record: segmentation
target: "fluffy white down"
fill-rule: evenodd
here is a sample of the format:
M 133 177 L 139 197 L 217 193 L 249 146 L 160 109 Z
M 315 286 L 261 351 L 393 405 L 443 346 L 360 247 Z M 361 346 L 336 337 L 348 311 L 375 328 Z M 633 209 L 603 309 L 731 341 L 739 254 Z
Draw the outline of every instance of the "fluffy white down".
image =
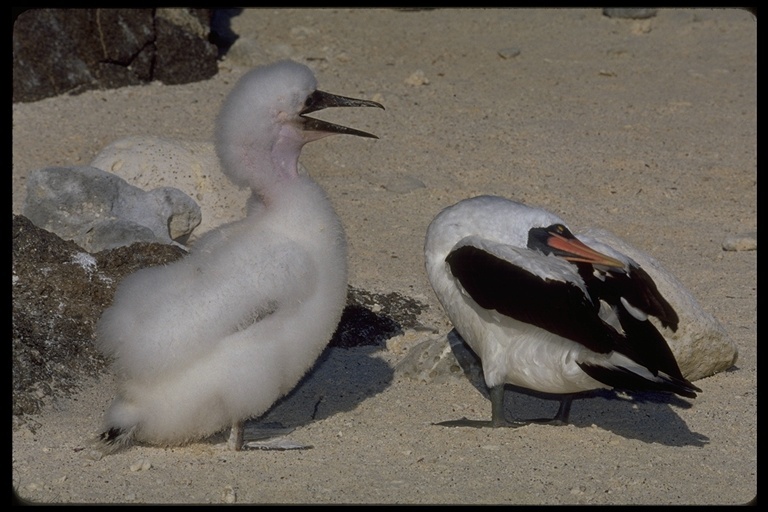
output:
M 307 97 L 317 86 L 316 78 L 306 66 L 290 61 L 282 61 L 274 64 L 249 71 L 237 83 L 224 102 L 216 122 L 216 152 L 222 164 L 222 170 L 237 186 L 248 186 L 255 190 L 269 186 L 274 179 L 282 177 L 280 169 L 294 169 L 297 163 L 276 162 L 275 172 L 265 173 L 252 173 L 254 167 L 274 159 L 297 159 L 306 140 L 290 124 L 297 119 Z
M 188 257 L 170 265 L 142 270 L 126 279 L 117 292 L 113 306 L 105 312 L 97 327 L 98 345 L 107 354 L 113 356 L 122 382 L 119 395 L 106 414 L 106 424 L 127 429 L 135 427 L 135 439 L 153 444 L 175 444 L 206 436 L 231 425 L 233 421 L 259 415 L 297 383 L 327 344 L 339 320 L 346 299 L 346 246 L 342 227 L 322 189 L 310 177 L 299 177 L 284 191 L 277 190 L 271 196 L 270 207 L 255 218 L 249 217 L 221 228 L 203 238 Z

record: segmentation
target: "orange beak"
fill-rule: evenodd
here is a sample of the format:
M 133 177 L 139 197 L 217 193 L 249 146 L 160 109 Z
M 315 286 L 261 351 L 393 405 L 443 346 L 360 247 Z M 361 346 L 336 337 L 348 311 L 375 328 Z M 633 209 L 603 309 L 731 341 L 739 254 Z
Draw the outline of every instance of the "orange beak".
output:
M 575 238 L 566 238 L 557 234 L 552 233 L 547 241 L 547 245 L 559 251 L 558 256 L 572 262 L 581 262 L 610 267 L 624 268 L 624 264 L 616 259 L 594 250 Z

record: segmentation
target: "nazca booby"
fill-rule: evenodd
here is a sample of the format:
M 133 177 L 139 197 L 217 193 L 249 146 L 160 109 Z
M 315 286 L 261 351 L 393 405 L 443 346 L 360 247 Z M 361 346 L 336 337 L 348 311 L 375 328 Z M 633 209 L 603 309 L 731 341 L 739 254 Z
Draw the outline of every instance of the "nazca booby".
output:
M 166 266 L 143 269 L 127 277 L 118 288 L 112 306 L 104 312 L 97 326 L 97 347 L 113 358 L 120 390 L 105 415 L 105 426 L 97 441 L 102 452 L 108 453 L 133 440 L 154 445 L 175 445 L 201 439 L 232 425 L 229 448 L 242 449 L 243 421 L 261 414 L 296 385 L 330 340 L 340 318 L 347 294 L 346 240 L 342 225 L 323 189 L 298 166 L 302 145 L 336 133 L 378 138 L 372 134 L 305 116 L 326 107 L 382 107 L 379 103 L 333 95 L 316 89 L 316 79 L 308 67 L 288 60 L 254 69 L 243 76 L 226 98 L 217 119 L 215 148 L 223 171 L 235 184 L 252 188 L 246 218 L 219 227 L 202 236 L 185 258 Z
M 650 276 L 631 258 L 587 236 L 574 236 L 561 218 L 547 211 L 495 196 L 479 196 L 458 202 L 439 213 L 428 227 L 425 244 L 425 264 L 430 283 L 453 326 L 480 359 L 486 384 L 490 390 L 492 414 L 491 422 L 464 419 L 439 423 L 448 426 L 518 426 L 525 423 L 505 419 L 503 401 L 505 383 L 540 392 L 559 395 L 560 407 L 554 419 L 532 421 L 556 424 L 567 424 L 574 393 L 602 388 L 613 388 L 630 391 L 666 391 L 692 398 L 701 390 L 684 378 L 666 340 L 649 319 L 652 315 L 664 326 L 676 331 L 679 319 L 675 311 L 660 293 Z

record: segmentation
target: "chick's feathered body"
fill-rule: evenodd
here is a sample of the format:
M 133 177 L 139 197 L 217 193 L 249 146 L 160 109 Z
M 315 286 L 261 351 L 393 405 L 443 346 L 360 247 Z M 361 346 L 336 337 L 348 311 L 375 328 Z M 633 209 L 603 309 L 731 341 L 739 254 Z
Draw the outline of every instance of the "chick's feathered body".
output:
M 254 69 L 242 77 L 225 100 L 216 126 L 216 149 L 224 173 L 238 185 L 252 188 L 247 217 L 204 234 L 186 258 L 170 265 L 142 270 L 124 280 L 118 289 L 112 306 L 104 313 L 97 327 L 97 346 L 113 358 L 119 381 L 118 395 L 106 413 L 105 427 L 98 439 L 105 453 L 136 440 L 159 445 L 179 444 L 208 435 L 232 425 L 231 447 L 239 450 L 243 442 L 243 420 L 260 415 L 298 383 L 330 340 L 345 305 L 347 278 L 346 243 L 342 225 L 323 189 L 298 167 L 302 145 L 337 132 L 375 138 L 370 134 L 306 116 L 326 107 L 353 106 L 384 107 L 374 102 L 338 96 L 317 90 L 315 78 L 308 66 L 286 61 Z
M 118 289 L 113 306 L 105 312 L 99 326 L 100 348 L 114 359 L 124 389 L 107 414 L 108 425 L 140 425 L 134 437 L 156 444 L 175 444 L 211 434 L 239 419 L 263 412 L 278 398 L 289 391 L 313 363 L 333 333 L 342 312 L 346 294 L 346 248 L 342 227 L 320 188 L 308 178 L 302 178 L 304 192 L 301 208 L 288 196 L 282 205 L 275 205 L 255 223 L 247 219 L 233 223 L 201 240 L 186 258 L 167 266 L 145 269 L 128 277 Z M 315 199 L 317 207 L 307 208 L 306 200 Z

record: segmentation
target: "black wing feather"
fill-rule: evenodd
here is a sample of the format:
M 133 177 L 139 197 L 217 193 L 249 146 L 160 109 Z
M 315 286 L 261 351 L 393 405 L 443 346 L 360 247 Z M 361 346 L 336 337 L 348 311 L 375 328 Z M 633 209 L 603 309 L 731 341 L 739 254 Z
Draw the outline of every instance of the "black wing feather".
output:
M 667 381 L 654 383 L 647 381 L 629 371 L 613 370 L 607 368 L 580 364 L 583 370 L 595 379 L 608 383 L 617 388 L 630 389 L 650 389 L 672 391 L 683 396 L 694 397 L 699 389 L 683 377 L 673 353 L 666 340 L 650 321 L 636 319 L 621 303 L 621 296 L 633 306 L 647 314 L 657 317 L 663 325 L 677 330 L 679 319 L 673 308 L 660 293 L 651 277 L 640 267 L 631 264 L 628 272 L 620 271 L 606 272 L 603 279 L 595 277 L 593 265 L 581 263 L 577 266 L 591 296 L 596 300 L 602 300 L 614 310 L 625 334 L 614 349 L 647 368 L 656 377 L 661 372 L 669 377 Z
M 588 374 L 599 381 L 609 384 L 615 388 L 630 390 L 640 389 L 675 392 L 680 395 L 692 398 L 696 397 L 696 392 L 701 390 L 684 378 L 673 354 L 666 341 L 653 324 L 648 321 L 638 320 L 619 304 L 614 308 L 627 337 L 616 347 L 616 351 L 621 353 L 645 367 L 654 375 L 664 374 L 663 381 L 656 382 L 647 380 L 630 371 L 620 368 L 615 369 L 592 365 L 577 363 Z
M 674 309 L 659 291 L 653 279 L 641 267 L 631 264 L 628 271 L 605 271 L 603 281 L 594 275 L 594 268 L 591 264 L 578 263 L 579 272 L 592 296 L 601 298 L 610 304 L 619 304 L 621 296 L 632 305 L 647 314 L 658 318 L 662 325 L 676 331 L 679 323 L 679 318 Z
M 475 246 L 466 245 L 452 251 L 446 259 L 451 272 L 474 301 L 483 308 L 493 310 L 517 320 L 528 323 L 577 342 L 598 353 L 607 353 L 615 349 L 616 345 L 621 342 L 622 335 L 598 316 L 598 304 L 591 301 L 577 285 L 561 281 L 544 279 L 505 260 Z
M 659 292 L 654 282 L 644 270 L 634 265 L 630 266 L 629 272 L 621 271 L 608 271 L 603 279 L 595 277 L 593 265 L 578 263 L 579 271 L 591 296 L 596 300 L 602 300 L 614 310 L 626 335 L 619 343 L 616 350 L 644 366 L 656 375 L 658 370 L 676 378 L 683 378 L 673 354 L 666 340 L 651 322 L 637 319 L 629 313 L 621 302 L 622 297 L 635 307 L 660 319 L 663 325 L 669 326 L 676 330 L 679 320 L 675 311 Z

